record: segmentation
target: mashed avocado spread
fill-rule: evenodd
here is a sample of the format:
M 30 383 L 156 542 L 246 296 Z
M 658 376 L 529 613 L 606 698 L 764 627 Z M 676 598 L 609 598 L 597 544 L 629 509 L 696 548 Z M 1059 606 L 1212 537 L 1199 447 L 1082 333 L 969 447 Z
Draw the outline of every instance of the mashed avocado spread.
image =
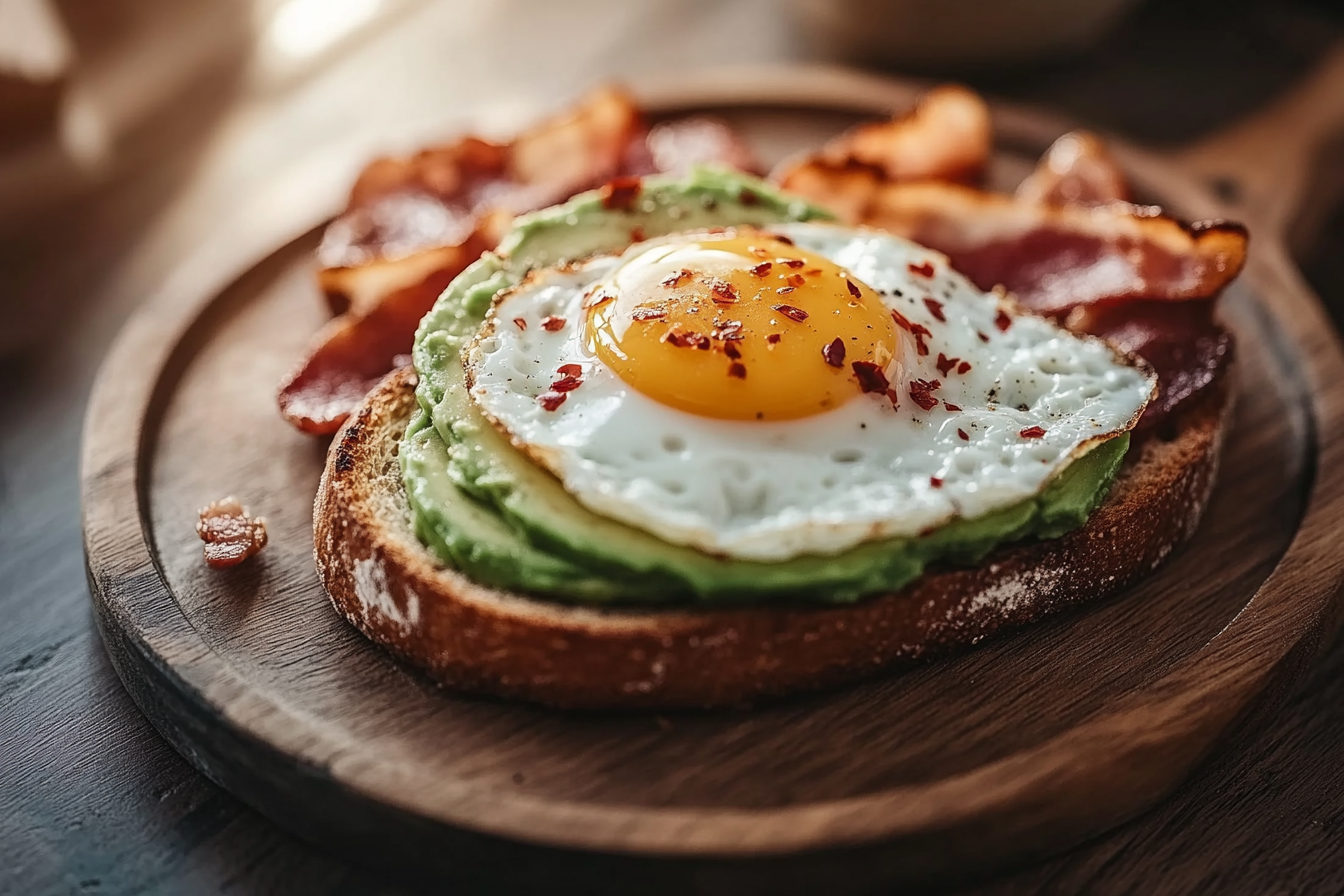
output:
M 399 455 L 416 534 L 441 561 L 485 585 L 589 604 L 716 605 L 774 602 L 846 603 L 907 585 L 935 561 L 976 564 L 999 544 L 1025 538 L 1054 538 L 1082 524 L 1106 495 L 1128 447 L 1128 433 L 1103 441 L 1068 466 L 1036 497 L 975 519 L 958 519 L 920 537 L 869 542 L 834 556 L 802 556 L 770 563 L 721 558 L 669 542 L 591 511 L 569 494 L 556 478 L 522 454 L 482 416 L 467 396 L 460 351 L 478 330 L 496 294 L 519 283 L 528 270 L 626 248 L 635 233 L 647 237 L 708 227 L 829 219 L 826 211 L 782 194 L 760 180 L 731 172 L 703 169 L 682 178 L 648 178 L 630 209 L 606 209 L 598 192 L 579 195 L 567 203 L 519 219 L 496 253 L 488 253 L 452 282 L 420 325 L 414 348 L 419 408 L 402 442 Z

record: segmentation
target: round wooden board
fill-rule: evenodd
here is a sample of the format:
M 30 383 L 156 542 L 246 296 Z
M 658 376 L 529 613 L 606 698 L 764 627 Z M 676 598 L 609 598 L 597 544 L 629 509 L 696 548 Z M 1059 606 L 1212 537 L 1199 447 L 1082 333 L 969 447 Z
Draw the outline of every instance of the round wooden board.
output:
M 1134 815 L 1174 788 L 1256 698 L 1308 661 L 1338 624 L 1334 594 L 1344 574 L 1331 532 L 1344 516 L 1340 350 L 1320 309 L 1292 270 L 1275 234 L 1257 233 L 1252 265 L 1221 305 L 1239 338 L 1238 404 L 1213 502 L 1196 537 L 1140 586 L 1117 598 L 997 639 L 966 654 L 830 693 L 744 711 L 664 714 L 575 714 L 459 696 L 438 689 L 370 644 L 332 612 L 312 565 L 311 504 L 327 446 L 288 429 L 275 411 L 274 387 L 325 318 L 311 273 L 316 229 L 338 200 L 324 182 L 297 173 L 241 209 L 130 324 L 105 364 L 87 416 L 83 474 L 86 551 L 99 624 L 116 667 L 135 699 L 164 735 L 206 774 L 301 835 L 403 875 L 448 883 L 552 888 L 559 879 L 590 891 L 865 892 L 886 884 L 974 874 L 1066 847 Z M 781 71 L 645 93 L 667 113 L 706 108 L 739 124 L 767 162 L 819 142 L 855 120 L 909 104 L 912 86 L 834 71 Z M 255 560 L 229 572 L 207 570 L 193 529 L 196 509 L 231 492 L 268 519 L 272 544 Z M 1035 114 L 997 109 L 996 185 L 1011 187 L 1061 125 Z M 1185 216 L 1208 215 L 1210 201 L 1170 162 L 1121 148 L 1142 193 Z

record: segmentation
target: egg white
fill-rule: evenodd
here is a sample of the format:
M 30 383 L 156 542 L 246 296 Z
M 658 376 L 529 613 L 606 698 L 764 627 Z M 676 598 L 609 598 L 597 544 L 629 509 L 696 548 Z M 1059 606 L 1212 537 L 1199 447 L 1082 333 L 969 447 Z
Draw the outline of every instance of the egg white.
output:
M 922 357 L 909 333 L 900 330 L 904 354 L 889 374 L 901 398 L 898 410 L 881 394 L 863 394 L 827 413 L 786 422 L 705 419 L 662 405 L 631 388 L 585 349 L 583 297 L 621 263 L 622 256 L 602 256 L 569 267 L 540 270 L 497 301 L 478 338 L 463 352 L 472 400 L 519 448 L 554 474 L 575 498 L 590 509 L 675 543 L 722 555 L 764 562 L 808 554 L 835 554 L 872 539 L 922 535 L 956 518 L 972 519 L 1032 497 L 1088 446 L 1132 427 L 1156 387 L 1151 370 L 1124 359 L 1102 340 L 1075 335 L 977 288 L 950 268 L 944 255 L 880 231 L 821 224 L 788 224 L 769 228 L 792 238 L 800 248 L 827 257 L 876 290 L 888 307 L 932 331 Z M 552 412 L 536 401 L 568 362 L 583 365 L 583 384 Z M 938 405 L 926 412 L 912 402 L 906 386 L 913 379 L 939 380 Z M 966 373 L 943 375 L 935 368 L 939 353 L 971 362 Z M 539 326 L 549 316 L 564 318 L 566 325 L 553 333 Z M 923 299 L 940 301 L 945 321 L 939 321 Z M 1022 430 L 1038 426 L 1046 431 L 1041 438 L 1023 437 Z M 909 269 L 931 264 L 935 276 L 922 277 Z M 1010 316 L 1009 327 L 995 325 L 1001 308 Z

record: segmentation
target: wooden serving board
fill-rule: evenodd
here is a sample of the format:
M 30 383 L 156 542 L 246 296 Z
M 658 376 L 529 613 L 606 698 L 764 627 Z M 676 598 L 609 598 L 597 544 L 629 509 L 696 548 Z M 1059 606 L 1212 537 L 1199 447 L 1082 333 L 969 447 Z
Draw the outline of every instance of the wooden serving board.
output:
M 1238 719 L 1264 712 L 1337 628 L 1344 559 L 1336 533 L 1344 518 L 1344 362 L 1328 321 L 1289 263 L 1280 238 L 1291 212 L 1260 215 L 1249 195 L 1254 256 L 1221 307 L 1238 336 L 1237 407 L 1216 492 L 1197 536 L 1140 586 L 1114 599 L 997 639 L 969 653 L 837 691 L 740 712 L 576 714 L 455 695 L 438 689 L 367 642 L 332 612 L 312 566 L 311 505 L 327 446 L 288 429 L 275 410 L 274 387 L 325 318 L 311 272 L 320 225 L 342 197 L 299 172 L 242 206 L 128 326 L 104 367 L 87 416 L 83 471 L 86 552 L 99 625 L 117 669 L 137 702 L 163 734 L 207 775 L 299 834 L 400 875 L 451 886 L 582 888 L 589 892 L 867 892 L 883 885 L 970 876 L 1067 847 L 1139 813 L 1177 785 Z M 823 140 L 858 119 L 909 105 L 914 86 L 833 70 L 790 70 L 731 75 L 643 94 L 665 114 L 709 110 L 739 125 L 767 162 Z M 193 527 L 196 509 L 231 492 L 268 519 L 271 544 L 258 558 L 230 572 L 206 569 Z M 1188 218 L 1217 213 L 1212 200 L 1175 161 L 1117 146 L 1143 195 Z M 996 186 L 1011 187 L 1064 124 L 1021 110 L 997 109 Z

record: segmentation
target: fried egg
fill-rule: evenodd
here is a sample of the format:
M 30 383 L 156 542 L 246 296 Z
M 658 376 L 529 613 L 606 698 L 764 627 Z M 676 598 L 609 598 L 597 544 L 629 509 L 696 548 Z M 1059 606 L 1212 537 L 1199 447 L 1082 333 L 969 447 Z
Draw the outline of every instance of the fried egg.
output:
M 1007 297 L 979 291 L 938 253 L 879 231 L 821 223 L 671 235 L 631 245 L 625 252 L 532 272 L 520 285 L 501 295 L 463 357 L 471 400 L 519 449 L 552 474 L 584 506 L 664 539 L 721 556 L 761 561 L 844 551 L 868 540 L 919 536 L 957 518 L 972 519 L 1031 498 L 1088 447 L 1132 428 L 1156 387 L 1153 373 L 1105 344 L 1019 310 Z

